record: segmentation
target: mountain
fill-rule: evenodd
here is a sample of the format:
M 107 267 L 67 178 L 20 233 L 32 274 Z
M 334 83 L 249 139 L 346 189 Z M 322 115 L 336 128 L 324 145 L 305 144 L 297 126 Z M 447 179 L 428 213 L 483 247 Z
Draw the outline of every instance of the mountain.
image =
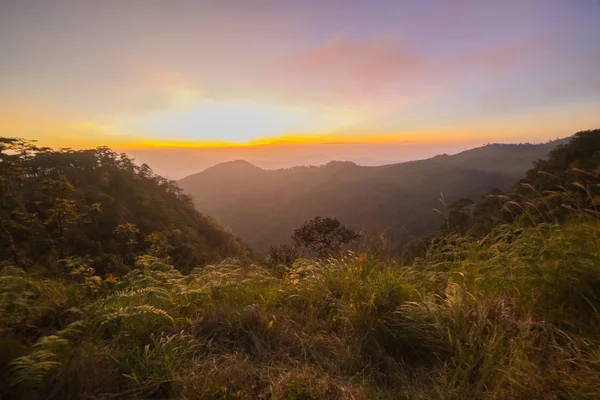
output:
M 522 178 L 524 172 L 530 169 L 534 161 L 545 158 L 554 149 L 559 145 L 567 143 L 569 138 L 550 141 L 542 144 L 532 144 L 528 143 L 520 144 L 491 144 L 465 151 L 452 156 L 444 155 L 440 155 L 433 158 L 433 160 L 446 165 L 455 166 L 483 171 L 499 173 L 513 177 L 516 180 Z
M 222 224 L 233 229 L 241 239 L 257 250 L 264 251 L 270 246 L 286 242 L 293 230 L 305 221 L 318 215 L 337 217 L 343 223 L 352 228 L 374 233 L 385 232 L 398 246 L 413 237 L 429 233 L 437 228 L 441 217 L 431 209 L 443 207 L 439 201 L 441 192 L 446 203 L 465 197 L 475 199 L 495 188 L 507 188 L 530 168 L 533 161 L 545 157 L 560 141 L 543 144 L 489 145 L 450 156 L 444 155 L 425 160 L 374 167 L 359 166 L 351 162 L 332 162 L 319 167 L 298 167 L 275 170 L 264 170 L 242 160 L 219 164 L 200 173 L 186 177 L 178 182 L 181 188 L 192 196 L 198 209 L 216 217 Z

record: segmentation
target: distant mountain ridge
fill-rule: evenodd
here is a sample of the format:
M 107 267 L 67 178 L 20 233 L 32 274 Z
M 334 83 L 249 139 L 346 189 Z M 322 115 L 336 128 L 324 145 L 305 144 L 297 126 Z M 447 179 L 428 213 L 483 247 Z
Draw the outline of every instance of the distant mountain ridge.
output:
M 506 174 L 518 179 L 532 166 L 532 162 L 545 157 L 557 146 L 568 142 L 569 138 L 563 138 L 540 144 L 532 144 L 528 143 L 520 144 L 504 144 L 496 143 L 464 151 L 451 156 L 445 155 L 439 155 L 432 158 L 438 162 L 449 165 L 458 166 L 485 171 Z
M 399 245 L 412 237 L 428 233 L 437 228 L 441 217 L 431 209 L 443 207 L 438 200 L 442 192 L 446 203 L 465 197 L 476 199 L 493 189 L 509 187 L 529 169 L 534 161 L 545 158 L 550 151 L 567 139 L 563 139 L 541 144 L 493 144 L 469 150 L 453 155 L 440 155 L 429 159 L 372 167 L 362 166 L 346 161 L 333 161 L 321 166 L 301 166 L 276 170 L 265 170 L 243 160 L 222 163 L 180 180 L 179 185 L 192 196 L 198 209 L 217 218 L 221 223 L 230 228 L 244 241 L 259 251 L 266 251 L 269 246 L 285 242 L 295 228 L 305 221 L 317 215 L 335 216 L 348 226 L 368 232 L 384 232 Z

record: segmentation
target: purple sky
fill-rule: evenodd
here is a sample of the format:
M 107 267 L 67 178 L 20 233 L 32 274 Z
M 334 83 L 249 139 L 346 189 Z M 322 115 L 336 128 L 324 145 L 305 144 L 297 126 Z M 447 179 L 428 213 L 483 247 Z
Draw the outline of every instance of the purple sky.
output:
M 436 149 L 496 141 L 542 141 L 600 126 L 600 2 L 593 0 L 448 0 L 381 1 L 327 0 L 280 1 L 48 0 L 0 0 L 0 135 L 25 136 L 49 145 L 82 147 L 106 144 L 118 148 L 153 148 L 156 153 L 163 146 L 242 145 L 278 142 L 319 144 L 325 142 L 395 143 L 418 142 Z

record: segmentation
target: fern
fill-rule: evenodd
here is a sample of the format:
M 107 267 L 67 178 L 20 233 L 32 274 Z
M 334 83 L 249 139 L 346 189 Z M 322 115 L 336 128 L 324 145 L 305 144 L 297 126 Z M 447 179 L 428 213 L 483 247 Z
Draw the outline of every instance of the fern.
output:
M 0 269 L 0 277 L 5 277 L 9 276 L 16 277 L 25 277 L 26 275 L 25 271 L 21 268 L 13 266 L 4 266 L 4 267 Z
M 69 340 L 64 338 L 57 335 L 51 335 L 45 336 L 40 338 L 33 347 L 39 348 L 43 348 L 45 350 L 50 351 L 56 354 L 67 348 L 69 345 Z
M 90 323 L 86 320 L 78 320 L 70 324 L 65 328 L 55 333 L 59 336 L 65 338 L 71 341 L 81 338 L 84 334 Z
M 59 365 L 61 364 L 56 361 L 56 354 L 48 350 L 39 350 L 26 356 L 20 357 L 11 363 L 11 374 L 9 384 L 13 387 L 25 383 L 35 387 L 40 385 L 49 372 Z
M 166 263 L 165 260 L 149 255 L 144 255 L 136 258 L 135 264 L 136 268 L 148 270 L 161 271 L 165 272 L 173 270 L 173 266 Z
M 21 315 L 28 315 L 32 313 L 34 308 L 32 300 L 36 298 L 38 293 L 34 292 L 35 288 L 31 281 L 27 277 L 25 272 L 20 268 L 8 266 L 0 269 L 0 319 L 4 320 L 12 318 L 17 318 Z
M 130 306 L 122 308 L 101 317 L 98 330 L 100 333 L 109 332 L 117 332 L 123 329 L 130 329 L 135 332 L 145 331 L 157 325 L 161 325 L 174 326 L 175 322 L 173 317 L 166 311 L 150 305 L 142 305 L 140 306 Z
M 189 290 L 185 290 L 179 293 L 178 294 L 179 297 L 190 303 L 197 303 L 201 301 L 202 300 L 208 300 L 210 296 L 209 295 L 205 290 L 197 289 L 193 289 Z
M 145 304 L 147 303 L 165 305 L 172 304 L 173 301 L 168 291 L 162 288 L 156 287 L 147 287 L 135 290 L 123 291 L 118 291 L 109 297 L 104 302 L 104 306 L 109 307 L 118 304 L 125 304 L 140 303 Z
M 26 383 L 27 385 L 35 387 L 41 384 L 45 377 L 55 368 L 61 365 L 60 359 L 73 350 L 68 339 L 61 335 L 65 332 L 60 332 L 56 335 L 42 336 L 33 347 L 35 351 L 28 355 L 20 357 L 13 361 L 10 366 L 11 370 L 10 385 L 15 386 Z

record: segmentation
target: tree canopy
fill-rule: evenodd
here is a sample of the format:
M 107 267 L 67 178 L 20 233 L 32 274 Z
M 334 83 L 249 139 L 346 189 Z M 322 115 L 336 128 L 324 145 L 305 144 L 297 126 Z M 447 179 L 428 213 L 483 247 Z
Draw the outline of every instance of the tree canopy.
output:
M 360 237 L 360 234 L 342 225 L 338 218 L 323 217 L 318 216 L 308 221 L 293 232 L 292 239 L 296 246 L 305 248 L 318 257 L 321 258 L 339 255 L 342 246 Z
M 119 154 L 105 147 L 83 150 L 40 148 L 30 141 L 14 138 L 0 138 L 0 257 L 20 266 L 30 266 L 36 264 L 52 265 L 57 260 L 72 256 L 87 257 L 101 264 L 94 267 L 101 273 L 131 265 L 137 255 L 151 250 L 155 254 L 170 258 L 177 268 L 185 271 L 227 256 L 239 254 L 243 247 L 233 234 L 225 230 L 213 219 L 196 211 L 190 197 L 184 194 L 175 182 L 154 174 L 148 165 L 138 165 L 124 154 Z

